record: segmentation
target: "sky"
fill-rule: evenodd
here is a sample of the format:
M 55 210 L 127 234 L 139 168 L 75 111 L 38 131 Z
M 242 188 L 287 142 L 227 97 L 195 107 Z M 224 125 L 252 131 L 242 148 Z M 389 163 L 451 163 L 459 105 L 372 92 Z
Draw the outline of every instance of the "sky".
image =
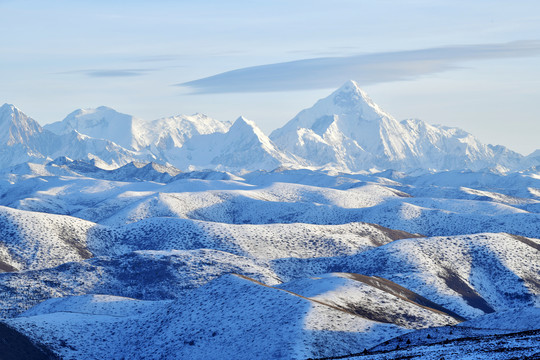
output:
M 525 155 L 540 147 L 540 1 L 385 0 L 283 1 L 177 1 L 169 0 L 145 1 L 52 1 L 0 0 L 0 103 L 11 103 L 42 124 L 61 120 L 75 109 L 105 106 L 148 120 L 180 114 L 204 113 L 219 120 L 232 121 L 241 115 L 255 121 L 267 135 L 350 79 L 356 81 L 378 105 L 397 119 L 419 118 L 430 123 L 462 128 L 487 143 L 504 145 Z

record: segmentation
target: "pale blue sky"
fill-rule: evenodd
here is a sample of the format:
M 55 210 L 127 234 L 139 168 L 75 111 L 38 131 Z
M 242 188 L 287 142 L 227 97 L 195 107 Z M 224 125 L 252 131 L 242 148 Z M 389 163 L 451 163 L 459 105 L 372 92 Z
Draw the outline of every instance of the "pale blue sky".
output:
M 13 103 L 42 124 L 60 120 L 76 108 L 104 105 L 148 120 L 176 114 L 202 112 L 221 120 L 233 120 L 241 114 L 252 119 L 267 133 L 282 125 L 300 111 L 331 92 L 347 79 L 356 80 L 379 105 L 399 119 L 418 117 L 428 122 L 461 127 L 488 143 L 505 145 L 526 155 L 540 146 L 540 2 L 534 1 L 294 1 L 6 1 L 0 0 L 0 102 Z M 189 82 L 193 87 L 176 86 Z

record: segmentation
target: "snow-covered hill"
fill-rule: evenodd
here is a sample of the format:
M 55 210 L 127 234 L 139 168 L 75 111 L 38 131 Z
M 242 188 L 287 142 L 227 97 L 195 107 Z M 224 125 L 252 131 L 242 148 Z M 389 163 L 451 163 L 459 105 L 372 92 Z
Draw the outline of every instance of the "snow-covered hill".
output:
M 87 221 L 66 216 L 27 212 L 4 207 L 0 207 L 0 248 L 0 270 L 6 271 L 13 271 L 44 268 L 56 266 L 69 261 L 76 261 L 90 258 L 94 255 L 88 250 L 87 241 L 87 233 L 95 224 Z
M 235 273 L 244 274 L 266 284 L 274 285 L 281 282 L 278 276 L 262 261 L 215 250 L 197 249 L 182 251 L 178 250 L 162 251 L 138 251 L 115 256 L 104 256 L 76 262 L 68 262 L 53 268 L 15 272 L 0 273 L 0 318 L 15 316 L 47 299 L 74 295 L 95 294 L 106 294 L 146 300 L 157 300 L 174 299 L 225 274 Z
M 109 172 L 101 171 L 93 179 L 91 171 L 83 170 L 77 175 L 75 166 L 67 168 L 50 166 L 29 165 L 10 170 L 2 175 L 0 185 L 0 205 L 26 210 L 70 215 L 104 225 L 117 226 L 157 217 L 168 217 L 235 224 L 269 224 L 276 223 L 343 224 L 353 222 L 375 223 L 389 228 L 427 235 L 450 235 L 486 232 L 504 232 L 537 238 L 540 231 L 540 198 L 536 195 L 540 188 L 540 178 L 534 174 L 505 174 L 461 172 L 438 173 L 417 177 L 403 177 L 397 180 L 381 177 L 379 173 L 371 175 L 353 175 L 341 174 L 334 176 L 323 172 L 285 171 L 245 174 L 245 179 L 217 172 L 182 173 L 173 178 L 160 171 L 127 173 L 135 178 L 170 182 L 166 183 L 135 181 L 122 181 L 123 168 Z M 55 176 L 54 171 L 63 171 Z M 305 185 L 297 182 L 319 185 Z
M 8 315 L 20 314 L 6 322 L 66 358 L 118 358 L 124 356 L 139 359 L 155 356 L 159 358 L 245 358 L 270 357 L 299 359 L 347 355 L 380 345 L 388 346 L 394 337 L 406 334 L 413 329 L 422 329 L 424 336 L 429 332 L 428 343 L 453 338 L 438 333 L 439 329 L 465 334 L 461 329 L 448 326 L 463 322 L 463 316 L 474 319 L 470 326 L 487 328 L 483 333 L 476 331 L 476 335 L 502 334 L 536 327 L 534 321 L 513 323 L 505 313 L 526 311 L 533 314 L 534 298 L 539 292 L 534 277 L 538 270 L 538 241 L 493 234 L 483 234 L 473 238 L 461 237 L 398 240 L 357 255 L 331 258 L 292 259 L 286 258 L 270 263 L 210 250 L 184 251 L 147 251 L 131 253 L 114 258 L 98 258 L 42 270 L 0 274 L 0 285 L 3 289 L 2 308 L 9 309 Z M 353 268 L 360 273 L 319 273 L 327 269 L 346 270 Z M 45 299 L 59 296 L 66 298 L 49 300 L 21 314 L 26 308 Z M 66 297 L 67 295 L 108 294 L 115 296 L 98 296 Z M 486 313 L 493 313 L 488 319 L 481 316 Z M 503 330 L 494 328 L 497 323 Z M 239 348 L 233 345 L 246 344 Z
M 464 318 L 469 319 L 489 313 L 516 308 L 535 306 L 540 289 L 537 279 L 540 272 L 540 240 L 521 237 L 504 233 L 498 234 L 481 234 L 399 240 L 358 254 L 343 257 L 302 259 L 286 258 L 273 261 L 272 268 L 283 281 L 334 271 L 349 273 L 356 273 L 388 279 L 454 312 Z
M 386 244 L 396 239 L 418 237 L 417 235 L 385 228 L 374 224 L 354 223 L 338 225 L 284 224 L 252 225 L 238 225 L 173 218 L 151 218 L 128 225 L 115 227 L 104 226 L 69 216 L 17 210 L 0 206 L 0 237 L 4 240 L 0 244 L 0 271 L 9 271 L 32 270 L 53 267 L 67 262 L 78 261 L 96 256 L 114 256 L 139 250 L 192 250 L 206 248 L 224 251 L 237 255 L 269 260 L 290 257 L 306 258 L 315 257 L 327 257 L 356 254 L 374 247 Z
M 475 358 L 486 359 L 534 359 L 538 357 L 538 351 L 537 344 L 540 338 L 540 331 L 531 329 L 537 329 L 540 322 L 540 308 L 534 308 L 524 308 L 485 315 L 470 321 L 464 322 L 455 327 L 441 327 L 419 330 L 402 335 L 378 345 L 361 356 L 351 356 L 350 359 L 385 359 L 409 356 L 425 359 L 462 359 L 465 353 Z
M 347 354 L 353 349 L 373 345 L 380 341 L 404 333 L 404 329 L 391 324 L 381 324 L 331 307 L 325 304 L 274 288 L 267 287 L 237 276 L 229 275 L 218 279 L 202 287 L 193 290 L 169 304 L 154 305 L 152 312 L 136 312 L 120 317 L 103 314 L 103 309 L 81 314 L 70 313 L 70 305 L 75 301 L 67 299 L 63 312 L 38 314 L 43 311 L 62 310 L 61 305 L 45 306 L 34 316 L 16 318 L 8 322 L 67 358 L 78 358 L 97 359 L 126 357 L 132 359 L 163 358 L 216 359 L 230 358 L 239 359 L 269 358 L 286 359 L 303 359 L 334 354 Z M 126 298 L 126 308 L 134 308 Z M 102 302 L 107 299 L 94 299 Z

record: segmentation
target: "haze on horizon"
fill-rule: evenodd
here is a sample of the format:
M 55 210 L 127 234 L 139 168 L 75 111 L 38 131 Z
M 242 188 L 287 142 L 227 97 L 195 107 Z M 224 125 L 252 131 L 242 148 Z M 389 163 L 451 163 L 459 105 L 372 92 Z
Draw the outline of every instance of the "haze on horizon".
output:
M 349 79 L 357 81 L 376 103 L 399 120 L 412 117 L 435 123 L 462 128 L 487 143 L 504 145 L 525 155 L 540 147 L 540 104 L 538 100 L 540 85 L 540 6 L 536 1 L 492 1 L 435 3 L 426 0 L 392 1 L 292 1 L 257 2 L 237 1 L 223 2 L 215 1 L 195 2 L 163 0 L 154 2 L 132 1 L 129 6 L 119 1 L 5 1 L 0 1 L 0 9 L 3 13 L 0 66 L 0 103 L 12 103 L 42 124 L 60 120 L 75 109 L 105 105 L 148 120 L 171 115 L 201 112 L 220 120 L 233 120 L 241 114 L 254 121 L 268 134 Z

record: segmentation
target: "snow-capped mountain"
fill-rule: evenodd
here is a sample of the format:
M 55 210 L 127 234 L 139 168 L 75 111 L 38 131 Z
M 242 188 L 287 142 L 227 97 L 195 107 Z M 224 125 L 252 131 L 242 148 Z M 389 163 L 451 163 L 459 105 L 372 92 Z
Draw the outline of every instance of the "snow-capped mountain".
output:
M 253 122 L 241 117 L 231 125 L 199 114 L 144 121 L 105 107 L 75 111 L 62 121 L 43 128 L 11 104 L 0 107 L 0 358 L 137 359 L 159 358 L 220 359 L 392 358 L 461 359 L 464 353 L 480 359 L 538 358 L 540 286 L 540 150 L 524 157 L 501 146 L 484 145 L 464 131 L 410 119 L 399 122 L 374 104 L 354 82 L 350 82 L 267 137 Z
M 120 113 L 108 107 L 103 106 L 93 109 L 79 109 L 69 114 L 64 120 L 43 126 L 44 128 L 58 135 L 68 134 L 74 131 L 97 139 L 106 139 L 129 150 L 141 150 L 144 146 L 144 140 L 141 135 L 141 120 L 130 115 Z
M 1 130 L 0 145 L 0 167 L 3 168 L 29 161 L 42 163 L 61 156 L 65 156 L 75 159 L 95 160 L 99 165 L 117 167 L 133 161 L 151 162 L 156 157 L 147 151 L 136 152 L 127 149 L 109 140 L 101 138 L 95 138 L 82 134 L 75 130 L 67 130 L 61 134 L 56 134 L 42 127 L 34 120 L 13 105 L 5 104 L 0 108 L 0 126 Z
M 196 169 L 212 168 L 258 170 L 256 169 L 271 170 L 281 166 L 298 166 L 296 158 L 279 150 L 273 143 L 257 126 L 254 122 L 243 117 L 239 117 L 225 134 L 216 132 L 212 134 L 195 136 L 186 141 L 181 148 L 168 152 L 167 156 L 170 163 L 182 170 L 191 168 Z
M 97 108 L 79 109 L 69 114 L 64 120 L 47 125 L 43 128 L 57 134 L 67 134 L 74 131 L 98 139 L 105 139 L 130 150 L 138 151 L 147 147 L 151 147 L 152 151 L 163 158 L 167 158 L 167 150 L 174 148 L 180 148 L 186 140 L 196 135 L 209 134 L 216 132 L 226 132 L 231 124 L 218 121 L 202 114 L 188 115 L 179 115 L 150 121 L 146 121 L 127 114 L 120 113 L 109 107 L 102 106 Z
M 197 135 L 205 135 L 218 132 L 223 133 L 227 131 L 231 124 L 227 122 L 222 122 L 214 119 L 203 114 L 195 114 L 193 115 L 178 115 L 159 119 L 148 122 L 143 122 L 140 124 L 143 130 L 142 135 L 147 146 L 152 146 L 153 150 L 162 153 L 166 158 L 166 151 L 171 149 L 181 147 L 190 138 Z
M 39 161 L 44 158 L 46 153 L 54 150 L 56 137 L 51 133 L 45 130 L 33 119 L 29 117 L 16 107 L 10 104 L 5 104 L 0 107 L 0 166 L 3 167 L 25 162 L 30 160 Z
M 43 129 L 36 121 L 29 117 L 13 105 L 9 104 L 5 104 L 0 107 L 0 144 L 10 146 L 17 144 L 22 144 L 31 147 L 34 139 L 36 135 L 43 133 Z
M 312 107 L 302 111 L 284 126 L 276 130 L 268 137 L 251 121 L 241 117 L 232 125 L 201 114 L 172 116 L 151 121 L 145 121 L 103 106 L 95 109 L 79 109 L 68 115 L 64 120 L 48 125 L 43 129 L 35 122 L 11 105 L 4 105 L 1 112 L 5 129 L 3 141 L 10 149 L 3 151 L 4 164 L 12 165 L 34 159 L 68 156 L 74 159 L 96 159 L 105 162 L 105 166 L 117 167 L 132 161 L 154 161 L 175 166 L 182 170 L 193 169 L 220 169 L 235 172 L 255 170 L 272 170 L 276 168 L 321 168 L 349 172 L 393 169 L 405 172 L 435 170 L 434 171 L 494 168 L 504 172 L 540 167 L 540 157 L 535 153 L 525 157 L 502 146 L 484 145 L 472 135 L 460 129 L 430 124 L 418 119 L 407 119 L 399 122 L 373 102 L 353 81 L 349 81 L 328 97 L 320 100 Z
M 349 81 L 328 97 L 320 100 L 312 107 L 302 111 L 284 126 L 274 131 L 270 137 L 278 146 L 308 160 L 309 162 L 318 166 L 332 166 L 347 171 L 367 170 L 373 168 L 407 170 L 418 168 L 442 170 L 449 169 L 478 169 L 500 165 L 512 169 L 519 167 L 522 156 L 501 146 L 484 145 L 471 135 L 460 129 L 430 125 L 420 120 L 406 120 L 399 122 L 373 102 L 358 86 L 354 81 Z
M 54 152 L 47 153 L 48 157 L 53 158 L 64 156 L 74 159 L 87 159 L 89 160 L 96 159 L 98 163 L 105 163 L 107 167 L 115 168 L 134 161 L 150 162 L 155 160 L 155 156 L 147 151 L 136 152 L 127 149 L 108 140 L 95 138 L 79 133 L 77 131 L 73 131 L 63 135 L 59 135 L 57 139 L 57 147 Z

